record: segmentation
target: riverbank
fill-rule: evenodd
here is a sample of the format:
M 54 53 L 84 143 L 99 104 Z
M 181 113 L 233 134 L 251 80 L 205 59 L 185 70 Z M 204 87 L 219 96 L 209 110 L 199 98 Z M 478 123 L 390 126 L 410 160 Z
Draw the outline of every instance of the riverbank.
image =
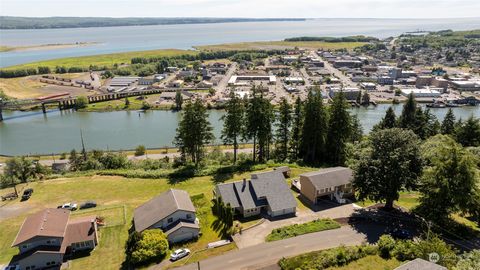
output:
M 368 44 L 365 42 L 334 42 L 312 41 L 300 41 L 296 42 L 290 41 L 267 41 L 263 42 L 250 42 L 230 43 L 214 45 L 196 46 L 194 48 L 201 51 L 217 51 L 240 50 L 276 50 L 293 49 L 296 47 L 307 49 L 316 50 L 330 50 L 345 49 L 350 50 Z

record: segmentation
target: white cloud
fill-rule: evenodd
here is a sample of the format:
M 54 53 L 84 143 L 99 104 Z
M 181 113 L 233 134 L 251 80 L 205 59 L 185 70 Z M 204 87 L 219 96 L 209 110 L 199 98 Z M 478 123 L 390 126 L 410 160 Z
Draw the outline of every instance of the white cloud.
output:
M 329 1 L 321 0 L 190 0 L 57 0 L 0 0 L 0 14 L 15 16 L 91 16 L 114 17 L 292 17 L 325 18 L 351 17 L 374 18 L 436 18 L 479 17 L 480 0 L 333 0 Z

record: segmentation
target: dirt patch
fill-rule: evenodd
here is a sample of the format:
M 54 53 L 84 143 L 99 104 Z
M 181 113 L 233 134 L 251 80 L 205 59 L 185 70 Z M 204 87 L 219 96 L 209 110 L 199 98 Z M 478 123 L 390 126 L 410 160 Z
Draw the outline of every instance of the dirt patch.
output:
M 16 217 L 28 211 L 30 207 L 29 207 L 26 205 L 20 205 L 18 204 L 12 205 L 8 203 L 7 204 L 1 205 L 0 208 L 0 221 L 14 217 Z

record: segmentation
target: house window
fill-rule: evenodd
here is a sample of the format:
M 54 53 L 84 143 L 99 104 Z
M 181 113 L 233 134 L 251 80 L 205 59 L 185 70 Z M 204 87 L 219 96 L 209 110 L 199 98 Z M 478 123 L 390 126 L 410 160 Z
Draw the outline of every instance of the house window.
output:
M 52 261 L 51 264 L 52 265 L 56 265 L 56 262 Z
M 172 223 L 173 222 L 173 218 L 169 218 L 167 221 L 168 223 Z
M 50 262 L 47 262 L 46 265 L 49 266 L 50 266 Z
M 324 193 L 325 191 L 325 189 L 320 189 L 320 193 Z
M 191 219 L 192 218 L 191 214 L 187 214 L 186 217 L 187 219 Z

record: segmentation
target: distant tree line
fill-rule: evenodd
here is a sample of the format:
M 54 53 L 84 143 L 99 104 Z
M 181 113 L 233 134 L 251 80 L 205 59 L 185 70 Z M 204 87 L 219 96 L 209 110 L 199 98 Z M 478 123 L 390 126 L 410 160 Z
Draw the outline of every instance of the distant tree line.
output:
M 334 43 L 343 42 L 366 42 L 379 41 L 379 39 L 378 38 L 360 35 L 356 36 L 340 37 L 307 37 L 309 36 L 301 37 L 288 38 L 284 40 L 290 42 L 312 41 L 317 41 Z

